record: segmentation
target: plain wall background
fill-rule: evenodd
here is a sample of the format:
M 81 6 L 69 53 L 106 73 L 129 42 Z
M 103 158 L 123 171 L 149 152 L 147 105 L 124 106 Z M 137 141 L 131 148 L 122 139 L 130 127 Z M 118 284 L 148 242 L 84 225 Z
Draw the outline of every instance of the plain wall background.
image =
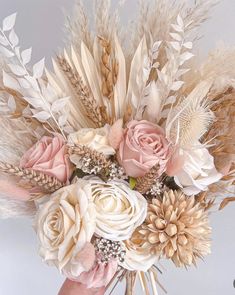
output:
M 235 203 L 231 205 L 221 212 L 211 213 L 211 224 L 213 228 L 212 254 L 203 261 L 199 262 L 197 269 L 193 267 L 188 270 L 176 269 L 171 263 L 163 262 L 166 269 L 159 278 L 168 291 L 168 295 L 231 295 L 235 294 L 233 283 L 235 279 Z M 62 283 L 63 279 L 55 268 L 46 266 L 41 260 L 37 253 L 38 246 L 35 234 L 31 226 L 31 220 L 0 220 L 0 295 L 56 295 Z M 61 7 L 71 11 L 75 0 L 0 0 L 0 19 L 14 12 L 18 11 L 16 30 L 20 37 L 22 48 L 33 47 L 33 60 L 36 61 L 45 55 L 47 63 L 51 62 L 50 57 L 54 55 L 58 48 L 62 48 L 64 36 L 63 29 L 64 16 Z M 198 50 L 203 57 L 219 41 L 223 41 L 227 44 L 231 45 L 235 44 L 235 0 L 222 0 L 220 4 L 213 10 L 212 17 L 203 27 L 203 34 L 205 38 L 198 43 Z M 123 11 L 125 21 L 134 16 L 137 0 L 127 0 L 126 7 Z M 112 294 L 117 295 L 124 295 L 121 286 Z M 93 1 L 84 1 L 91 7 Z M 137 290 L 136 295 L 142 294 L 141 290 Z M 160 289 L 158 294 L 163 294 Z

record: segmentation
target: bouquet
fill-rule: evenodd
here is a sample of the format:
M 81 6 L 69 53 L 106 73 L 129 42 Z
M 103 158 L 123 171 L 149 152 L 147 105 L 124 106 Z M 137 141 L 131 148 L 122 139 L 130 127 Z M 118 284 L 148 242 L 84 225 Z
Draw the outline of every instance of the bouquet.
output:
M 119 22 L 120 7 L 125 4 L 122 0 L 113 12 L 109 0 L 96 0 L 93 23 L 81 0 L 77 2 L 74 17 L 69 18 L 66 25 L 68 41 L 65 50 L 53 58 L 53 71 L 45 68 L 44 59 L 31 66 L 31 48 L 21 50 L 18 37 L 14 29 L 16 13 L 4 18 L 0 32 L 1 71 L 0 122 L 0 214 L 2 218 L 23 216 L 34 217 L 33 225 L 39 241 L 39 254 L 46 263 L 56 267 L 68 279 L 59 294 L 68 294 L 65 288 L 78 288 L 76 294 L 96 290 L 102 294 L 106 291 L 113 291 L 119 282 L 126 280 L 126 295 L 135 294 L 135 282 L 139 280 L 144 294 L 157 294 L 157 289 L 162 287 L 157 276 L 161 272 L 160 259 L 169 259 L 178 267 L 189 267 L 211 252 L 211 228 L 209 224 L 209 211 L 220 203 L 220 209 L 234 200 L 235 166 L 235 130 L 234 49 L 227 48 L 217 49 L 201 64 L 195 59 L 193 47 L 198 38 L 198 28 L 206 19 L 214 1 L 198 1 L 190 8 L 182 1 L 175 2 L 167 0 L 140 1 L 139 17 L 124 31 Z

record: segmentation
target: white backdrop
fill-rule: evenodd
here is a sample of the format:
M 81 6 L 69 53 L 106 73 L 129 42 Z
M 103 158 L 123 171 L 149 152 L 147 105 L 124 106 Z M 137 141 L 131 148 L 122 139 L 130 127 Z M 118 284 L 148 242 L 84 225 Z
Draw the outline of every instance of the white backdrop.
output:
M 206 258 L 204 262 L 199 263 L 197 269 L 193 267 L 188 270 L 178 270 L 170 263 L 163 263 L 166 269 L 160 279 L 163 284 L 167 289 L 169 295 L 235 295 L 235 289 L 232 284 L 235 279 L 235 203 L 221 212 L 216 212 L 211 214 L 211 223 L 214 230 L 213 235 L 212 254 Z M 37 253 L 37 241 L 29 220 L 8 220 L 0 221 L 0 295 L 56 295 L 59 288 L 64 279 L 58 274 L 57 270 L 44 265 Z M 71 12 L 74 0 L 0 0 L 0 19 L 18 10 L 18 16 L 16 29 L 21 39 L 21 43 L 23 47 L 33 46 L 34 62 L 46 55 L 46 60 L 50 63 L 50 57 L 55 54 L 56 50 L 63 47 L 63 23 L 64 19 L 62 11 L 63 7 Z M 227 44 L 235 44 L 235 0 L 222 0 L 220 4 L 213 10 L 212 17 L 203 28 L 204 39 L 198 43 L 198 52 L 204 56 L 209 50 L 215 46 L 217 41 L 223 41 Z M 127 9 L 123 11 L 125 20 L 134 15 L 137 0 L 127 0 Z M 112 294 L 122 295 L 121 287 Z M 92 0 L 86 1 L 88 5 L 92 6 Z M 137 290 L 136 295 L 143 294 Z

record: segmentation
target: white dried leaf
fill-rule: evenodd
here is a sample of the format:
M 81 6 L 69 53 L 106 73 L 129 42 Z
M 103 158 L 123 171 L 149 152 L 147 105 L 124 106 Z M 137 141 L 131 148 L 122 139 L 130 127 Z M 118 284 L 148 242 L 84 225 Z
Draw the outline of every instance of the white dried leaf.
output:
M 179 43 L 180 42 L 170 42 L 171 46 L 177 51 L 180 51 L 181 47 Z
M 11 70 L 15 75 L 22 76 L 26 74 L 26 70 L 21 66 L 14 64 L 8 64 L 8 65 Z
M 180 65 L 183 65 L 183 63 L 191 59 L 191 58 L 195 55 L 189 52 L 183 52 L 185 53 L 181 54 L 180 59 Z
M 67 120 L 67 115 L 65 114 L 61 116 L 60 115 L 58 122 L 60 126 L 61 127 L 62 127 L 66 124 Z
M 176 79 L 178 79 L 183 75 L 189 71 L 191 69 L 179 69 L 176 75 Z
M 171 87 L 172 92 L 173 91 L 177 91 L 183 86 L 184 82 L 185 81 L 177 81 L 173 83 Z
M 11 112 L 15 112 L 16 108 L 16 103 L 14 97 L 11 95 L 10 94 L 8 101 L 8 106 Z
M 0 35 L 0 43 L 4 46 L 8 46 L 8 42 L 5 37 L 4 37 Z
M 170 33 L 171 37 L 175 40 L 178 41 L 182 41 L 182 38 L 180 34 L 174 33 Z
M 33 117 L 34 117 L 41 122 L 45 122 L 51 117 L 50 113 L 49 113 L 45 111 L 40 111 L 42 112 L 39 112 L 33 115 Z
M 158 41 L 154 43 L 152 49 L 152 50 L 154 53 L 159 50 L 160 44 L 161 46 L 162 41 Z
M 12 29 L 14 27 L 17 13 L 13 13 L 15 14 L 12 14 L 6 17 L 3 21 L 3 31 L 8 31 Z
M 177 21 L 178 25 L 182 28 L 184 27 L 184 23 L 183 20 L 179 14 L 177 17 Z
M 24 109 L 22 113 L 23 115 L 23 116 L 27 117 L 28 116 L 32 116 L 32 112 L 29 105 L 27 105 L 25 109 Z
M 25 77 L 29 83 L 30 83 L 32 88 L 37 91 L 40 91 L 37 81 L 35 78 L 28 75 L 25 76 Z
M 25 65 L 30 62 L 31 58 L 32 50 L 32 48 L 28 48 L 28 49 L 23 50 L 21 54 L 22 61 L 24 65 Z
M 31 86 L 29 82 L 24 78 L 18 78 L 18 81 L 21 87 L 27 89 L 29 89 Z
M 18 58 L 19 60 L 20 58 L 20 48 L 21 47 L 17 46 L 15 48 L 15 53 Z
M 18 45 L 19 41 L 19 39 L 17 35 L 14 30 L 15 29 L 12 29 L 9 35 L 9 40 L 11 43 L 13 47 L 13 48 Z
M 42 109 L 46 111 L 50 108 L 50 106 L 47 102 L 45 103 L 41 98 L 29 97 L 24 97 L 25 100 L 32 106 L 36 109 Z
M 192 49 L 193 45 L 193 43 L 191 42 L 187 42 L 183 44 L 184 47 L 188 49 Z
M 3 82 L 4 86 L 18 91 L 20 88 L 18 81 L 14 78 L 8 74 L 3 70 Z
M 158 75 L 158 79 L 164 84 L 167 85 L 168 84 L 168 80 L 169 80 L 167 75 L 165 74 L 161 71 L 157 70 Z
M 62 110 L 63 110 L 63 109 L 66 105 L 68 103 L 69 97 L 64 97 L 66 98 L 63 98 L 55 100 L 55 102 L 53 103 L 51 108 L 52 112 L 56 112 L 56 113 Z
M 176 100 L 176 96 L 169 96 L 166 100 L 165 106 L 167 104 L 174 104 Z
M 181 28 L 179 25 L 173 24 L 171 25 L 174 30 L 181 33 L 182 32 L 183 32 L 182 26 Z
M 33 66 L 33 74 L 34 78 L 36 78 L 37 79 L 42 77 L 44 71 L 45 63 L 45 58 L 42 59 Z
M 0 53 L 1 53 L 7 58 L 13 57 L 14 55 L 14 53 L 8 49 L 0 45 Z

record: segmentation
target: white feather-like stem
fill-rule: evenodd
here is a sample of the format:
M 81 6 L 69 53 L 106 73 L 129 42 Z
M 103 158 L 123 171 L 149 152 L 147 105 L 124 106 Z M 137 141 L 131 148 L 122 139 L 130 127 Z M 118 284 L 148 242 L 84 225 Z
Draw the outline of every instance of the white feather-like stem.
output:
M 0 218 L 4 219 L 8 218 L 25 217 L 32 217 L 35 215 L 36 211 L 35 203 L 33 201 L 27 202 L 19 201 L 11 199 L 3 195 L 0 195 Z
M 115 58 L 118 64 L 119 68 L 118 74 L 117 81 L 114 88 L 114 99 L 116 115 L 116 118 L 122 118 L 124 114 L 125 110 L 124 106 L 125 102 L 126 92 L 126 70 L 125 57 L 117 37 L 116 34 L 114 39 L 115 47 Z

